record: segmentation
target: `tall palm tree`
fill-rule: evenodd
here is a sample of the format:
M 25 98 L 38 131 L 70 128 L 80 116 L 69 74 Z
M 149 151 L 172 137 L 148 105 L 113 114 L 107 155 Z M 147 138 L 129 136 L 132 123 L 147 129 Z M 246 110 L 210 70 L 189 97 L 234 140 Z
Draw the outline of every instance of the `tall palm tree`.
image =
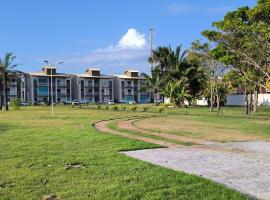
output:
M 8 102 L 8 76 L 9 72 L 13 70 L 17 65 L 18 64 L 13 64 L 13 63 L 16 58 L 17 57 L 12 54 L 14 53 L 9 53 L 11 52 L 7 53 L 3 59 L 0 58 L 0 72 L 3 76 L 4 86 L 5 106 L 5 110 L 9 111 Z

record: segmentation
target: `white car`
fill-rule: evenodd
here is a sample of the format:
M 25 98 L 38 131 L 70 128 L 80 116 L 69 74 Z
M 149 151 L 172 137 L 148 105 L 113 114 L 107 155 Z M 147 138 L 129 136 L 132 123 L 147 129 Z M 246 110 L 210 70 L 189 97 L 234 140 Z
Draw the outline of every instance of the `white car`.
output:
M 74 100 L 72 101 L 72 105 L 80 105 L 82 103 L 78 102 L 80 101 Z
M 133 100 L 132 100 L 127 103 L 129 104 L 133 104 L 137 103 Z
M 27 102 L 23 101 L 19 104 L 22 106 L 28 106 L 31 105 Z
M 107 102 L 109 103 L 107 104 L 111 105 L 115 104 L 113 100 L 111 100 Z

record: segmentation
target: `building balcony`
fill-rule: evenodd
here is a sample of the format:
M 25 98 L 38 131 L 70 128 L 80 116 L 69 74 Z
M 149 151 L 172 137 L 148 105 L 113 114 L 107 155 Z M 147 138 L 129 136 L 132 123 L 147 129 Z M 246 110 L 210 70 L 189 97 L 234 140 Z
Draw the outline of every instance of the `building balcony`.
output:
M 57 84 L 57 87 L 68 87 L 68 85 L 66 84 Z
M 38 86 L 47 86 L 50 85 L 46 82 L 42 83 L 44 82 L 40 82 L 39 81 Z
M 92 84 L 88 84 L 90 85 L 86 85 L 83 87 L 88 88 L 93 88 L 95 86 Z
M 67 97 L 68 96 L 67 93 L 57 93 L 57 97 Z
M 10 85 L 8 86 L 17 86 L 17 82 L 12 82 L 8 84 Z

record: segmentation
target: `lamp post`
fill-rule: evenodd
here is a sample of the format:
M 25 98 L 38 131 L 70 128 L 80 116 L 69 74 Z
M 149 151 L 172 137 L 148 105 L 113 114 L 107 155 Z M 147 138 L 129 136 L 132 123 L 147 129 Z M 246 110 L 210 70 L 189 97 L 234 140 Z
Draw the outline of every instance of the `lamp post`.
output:
M 54 116 L 54 112 L 53 99 L 53 77 L 52 68 L 50 70 L 51 75 L 50 73 L 51 77 L 51 112 L 52 118 Z M 48 66 L 49 62 L 50 61 L 45 60 L 44 61 Z M 65 63 L 62 61 L 58 63 L 59 65 Z M 51 67 L 53 66 L 51 62 L 50 66 L 51 64 Z

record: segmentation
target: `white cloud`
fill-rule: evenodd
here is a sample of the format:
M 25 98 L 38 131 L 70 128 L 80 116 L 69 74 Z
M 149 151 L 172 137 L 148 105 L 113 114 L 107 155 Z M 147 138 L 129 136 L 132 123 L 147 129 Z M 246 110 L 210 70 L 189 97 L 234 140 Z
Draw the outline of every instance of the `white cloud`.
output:
M 146 43 L 145 34 L 143 34 L 139 33 L 136 29 L 132 28 L 127 31 L 127 32 L 119 41 L 117 47 L 128 49 L 131 48 L 131 49 L 135 49 L 139 48 L 140 49 L 145 47 L 146 45 Z
M 145 38 L 145 34 L 139 32 L 135 29 L 131 28 L 121 37 L 117 44 L 104 48 L 97 49 L 88 53 L 78 54 L 70 56 L 66 56 L 64 59 L 67 67 L 66 67 L 69 71 L 73 70 L 78 72 L 78 68 L 71 67 L 76 65 L 80 67 L 82 72 L 86 68 L 90 66 L 95 66 L 101 68 L 106 73 L 110 73 L 114 74 L 118 73 L 122 73 L 124 69 L 129 68 L 134 68 L 139 70 L 143 72 L 148 72 L 150 68 L 149 69 L 148 58 L 150 51 L 149 46 Z M 85 68 L 83 70 L 82 66 Z

